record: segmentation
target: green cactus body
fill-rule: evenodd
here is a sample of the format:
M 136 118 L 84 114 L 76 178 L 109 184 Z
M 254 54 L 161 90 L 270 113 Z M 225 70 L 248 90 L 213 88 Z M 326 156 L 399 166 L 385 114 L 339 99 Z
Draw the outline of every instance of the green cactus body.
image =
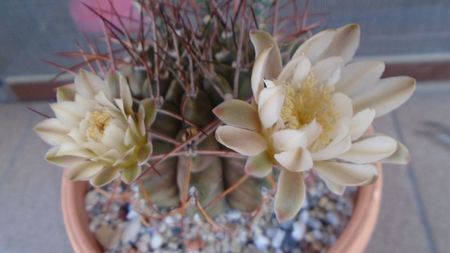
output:
M 213 201 L 229 187 L 245 175 L 244 170 L 245 160 L 226 158 L 209 155 L 197 155 L 195 150 L 203 150 L 216 151 L 220 150 L 220 146 L 212 134 L 198 143 L 194 140 L 184 149 L 188 155 L 170 158 L 155 168 L 162 174 L 150 173 L 144 180 L 144 187 L 153 204 L 160 207 L 170 207 L 175 208 L 183 204 L 189 197 L 189 191 L 192 187 L 196 188 L 198 200 L 208 215 L 212 217 L 225 211 L 230 208 L 237 209 L 244 212 L 251 212 L 257 209 L 262 204 L 261 187 L 262 179 L 247 178 L 241 185 L 221 199 Z M 224 101 L 224 95 L 232 97 L 232 90 L 227 79 L 220 75 L 216 75 L 211 78 L 204 78 L 194 97 L 189 97 L 184 92 L 181 86 L 176 80 L 172 81 L 166 93 L 161 109 L 179 114 L 185 119 L 199 128 L 203 128 L 215 119 L 211 111 L 213 107 Z M 175 139 L 180 142 L 187 140 L 191 135 L 201 131 L 190 125 L 159 112 L 152 127 L 153 131 Z M 174 145 L 159 141 L 153 141 L 155 148 L 154 155 L 165 153 L 173 149 Z M 249 85 L 242 85 L 240 96 L 246 97 L 250 91 Z M 240 79 L 250 84 L 248 73 L 242 72 Z M 196 212 L 195 207 L 191 205 L 184 213 L 188 215 Z M 206 207 L 212 200 L 214 203 Z

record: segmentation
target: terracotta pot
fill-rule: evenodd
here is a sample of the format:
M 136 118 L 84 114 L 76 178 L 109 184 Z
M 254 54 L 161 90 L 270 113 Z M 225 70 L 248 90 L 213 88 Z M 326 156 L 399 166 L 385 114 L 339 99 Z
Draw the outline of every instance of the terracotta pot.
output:
M 382 183 L 381 166 L 379 166 L 379 178 L 374 184 L 361 187 L 358 193 L 352 217 L 341 235 L 335 244 L 329 249 L 328 253 L 362 253 L 366 247 L 369 241 L 376 224 L 380 207 Z M 102 252 L 102 249 L 89 229 L 89 218 L 85 208 L 84 198 L 88 188 L 87 182 L 73 182 L 66 179 L 66 175 L 63 175 L 62 188 L 61 196 L 64 221 L 69 238 L 75 252 L 79 253 L 94 252 Z

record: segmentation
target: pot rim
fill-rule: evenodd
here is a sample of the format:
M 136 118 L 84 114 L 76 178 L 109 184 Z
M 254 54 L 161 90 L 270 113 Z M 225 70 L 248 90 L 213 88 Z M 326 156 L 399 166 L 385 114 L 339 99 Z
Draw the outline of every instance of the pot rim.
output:
M 371 237 L 377 221 L 381 202 L 382 188 L 382 179 L 381 164 L 377 163 L 379 176 L 376 182 L 370 185 L 364 186 L 359 188 L 353 213 L 348 223 L 334 245 L 328 251 L 328 253 L 344 253 L 348 252 L 357 253 L 362 253 L 366 247 Z M 74 251 L 78 253 L 91 252 L 102 252 L 101 247 L 90 230 L 89 227 L 89 216 L 85 209 L 85 202 L 84 204 L 85 195 L 88 189 L 88 182 L 84 181 L 73 182 L 67 179 L 67 169 L 63 176 L 61 188 L 62 209 L 64 222 L 68 236 Z

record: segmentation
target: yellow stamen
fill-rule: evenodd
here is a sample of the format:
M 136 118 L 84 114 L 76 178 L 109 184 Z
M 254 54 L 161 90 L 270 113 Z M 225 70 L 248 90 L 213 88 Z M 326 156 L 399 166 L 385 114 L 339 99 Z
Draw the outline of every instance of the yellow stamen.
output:
M 88 122 L 89 122 L 89 125 L 86 131 L 86 135 L 90 138 L 94 140 L 98 141 L 101 139 L 106 128 L 109 124 L 111 119 L 111 115 L 106 111 L 104 110 L 102 111 L 95 111 L 91 112 Z
M 320 148 L 329 143 L 330 139 L 329 134 L 332 130 L 338 117 L 338 115 L 334 109 L 332 101 L 333 90 L 330 88 L 317 83 L 317 81 L 311 73 L 298 85 L 299 89 L 294 89 L 292 85 L 287 85 L 286 97 L 281 112 L 281 117 L 287 128 L 296 129 L 304 127 L 315 119 L 322 127 L 323 131 L 320 137 L 313 145 L 312 149 Z

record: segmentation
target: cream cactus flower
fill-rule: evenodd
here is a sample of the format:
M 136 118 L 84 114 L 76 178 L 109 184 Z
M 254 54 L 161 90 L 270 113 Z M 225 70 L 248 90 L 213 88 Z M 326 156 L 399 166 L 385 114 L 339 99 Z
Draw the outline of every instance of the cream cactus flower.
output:
M 264 177 L 270 173 L 274 165 L 282 168 L 278 180 L 275 198 L 275 212 L 280 222 L 293 218 L 300 209 L 306 193 L 304 180 L 306 172 L 313 170 L 335 194 L 342 194 L 346 186 L 357 186 L 367 184 L 376 180 L 377 172 L 374 162 L 407 163 L 409 156 L 406 147 L 391 137 L 378 134 L 366 134 L 374 119 L 386 114 L 404 103 L 412 94 L 415 88 L 415 79 L 405 76 L 380 79 L 385 67 L 384 62 L 372 61 L 361 61 L 351 62 L 359 43 L 360 29 L 358 25 L 352 24 L 333 30 L 325 30 L 310 38 L 299 47 L 286 65 L 282 67 L 281 55 L 276 42 L 268 33 L 261 31 L 251 32 L 251 39 L 257 53 L 251 80 L 254 101 L 252 105 L 240 100 L 229 100 L 215 108 L 214 113 L 227 125 L 219 127 L 216 132 L 216 137 L 219 142 L 241 154 L 249 157 L 245 168 L 248 174 L 259 177 Z
M 152 150 L 151 144 L 148 140 L 147 129 L 154 119 L 155 115 L 154 105 L 149 99 L 141 101 L 138 107 L 138 112 L 133 112 L 133 101 L 126 78 L 114 72 L 109 73 L 107 80 L 103 80 L 94 74 L 86 71 L 81 70 L 73 82 L 75 83 L 57 88 L 57 102 L 50 105 L 56 117 L 47 119 L 36 125 L 35 130 L 40 137 L 49 144 L 53 146 L 46 155 L 46 159 L 50 162 L 69 169 L 69 177 L 74 180 L 86 180 L 90 179 L 90 183 L 96 186 L 101 186 L 120 176 L 124 182 L 130 183 L 140 174 L 142 165 L 146 162 Z

